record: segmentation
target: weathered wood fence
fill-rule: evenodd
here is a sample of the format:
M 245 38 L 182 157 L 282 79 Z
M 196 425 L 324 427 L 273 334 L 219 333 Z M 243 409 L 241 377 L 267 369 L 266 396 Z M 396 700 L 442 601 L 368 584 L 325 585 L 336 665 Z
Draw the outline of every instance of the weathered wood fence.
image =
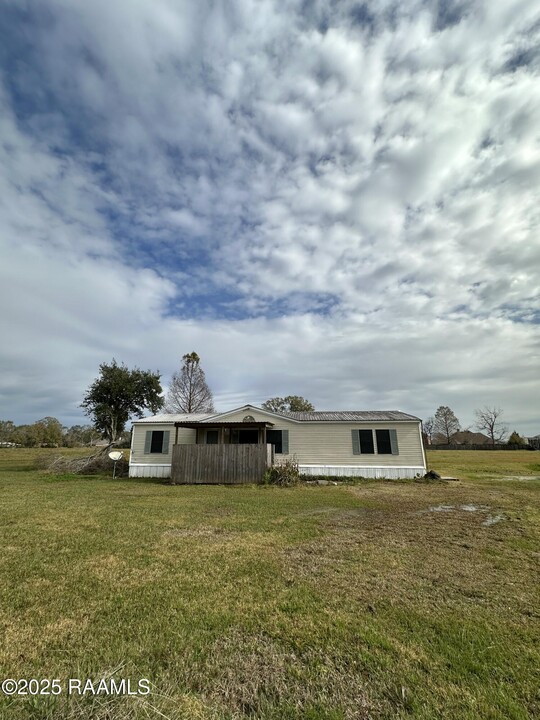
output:
M 204 445 L 182 445 L 178 444 L 173 446 L 171 472 L 171 482 L 179 484 L 233 484 L 256 483 L 261 482 L 265 471 L 273 462 L 273 446 L 268 444 L 226 444 Z

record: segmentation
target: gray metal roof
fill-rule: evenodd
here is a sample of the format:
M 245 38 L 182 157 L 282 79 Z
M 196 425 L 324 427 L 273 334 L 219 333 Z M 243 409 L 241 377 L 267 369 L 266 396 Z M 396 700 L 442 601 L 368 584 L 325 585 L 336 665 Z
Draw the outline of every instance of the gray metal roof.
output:
M 278 414 L 284 417 L 289 417 L 294 420 L 301 421 L 324 421 L 328 422 L 337 421 L 360 422 L 383 421 L 418 421 L 420 418 L 398 411 L 314 411 L 312 412 L 280 412 Z
M 393 421 L 419 421 L 419 418 L 399 411 L 324 411 L 302 412 L 280 412 L 276 413 L 269 411 L 269 415 L 286 418 L 299 422 L 307 422 L 311 421 L 318 422 L 362 422 Z M 217 423 L 225 424 L 226 420 L 220 420 L 221 413 L 162 414 L 137 420 L 133 423 L 171 424 L 185 422 L 211 423 L 212 419 Z
M 177 414 L 172 414 L 162 413 L 154 416 L 144 418 L 135 420 L 134 423 L 172 424 L 176 422 L 188 422 L 201 421 L 213 416 L 217 413 L 199 413 Z

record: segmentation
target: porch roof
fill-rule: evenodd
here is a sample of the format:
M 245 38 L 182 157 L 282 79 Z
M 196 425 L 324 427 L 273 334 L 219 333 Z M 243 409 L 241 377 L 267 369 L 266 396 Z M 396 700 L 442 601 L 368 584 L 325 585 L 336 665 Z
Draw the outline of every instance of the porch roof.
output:
M 229 428 L 269 428 L 274 426 L 274 423 L 267 421 L 214 421 L 209 419 L 207 420 L 195 421 L 175 422 L 175 427 L 180 427 L 196 429 L 201 427 L 214 428 L 226 427 Z

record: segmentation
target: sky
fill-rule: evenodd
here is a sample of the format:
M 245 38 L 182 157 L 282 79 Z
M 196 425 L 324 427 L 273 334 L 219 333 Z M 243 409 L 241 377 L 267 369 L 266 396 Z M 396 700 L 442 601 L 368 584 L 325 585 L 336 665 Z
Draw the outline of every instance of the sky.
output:
M 451 406 L 464 427 L 474 427 L 474 408 L 501 407 L 508 427 L 527 435 L 540 433 L 540 81 L 540 13 L 537 0 L 375 0 L 368 2 L 317 0 L 39 0 L 3 0 L 0 22 L 0 418 L 24 424 L 51 414 L 67 425 L 85 422 L 79 404 L 103 361 L 160 371 L 165 389 L 185 352 L 198 352 L 219 411 L 289 394 L 306 396 L 319 409 L 398 409 L 426 419 L 441 405 Z

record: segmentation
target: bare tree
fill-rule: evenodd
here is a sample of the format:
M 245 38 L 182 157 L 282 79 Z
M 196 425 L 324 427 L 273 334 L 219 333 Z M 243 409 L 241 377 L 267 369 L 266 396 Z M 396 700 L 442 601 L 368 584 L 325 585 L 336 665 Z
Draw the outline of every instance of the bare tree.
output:
M 508 428 L 502 424 L 500 418 L 503 412 L 500 408 L 493 407 L 493 408 L 485 407 L 482 409 L 475 409 L 476 423 L 477 430 L 485 431 L 490 438 L 493 446 L 498 442 L 502 442 L 508 432 Z
M 200 365 L 200 358 L 196 352 L 192 352 L 183 356 L 183 364 L 181 370 L 173 374 L 170 387 L 166 397 L 165 406 L 166 411 L 170 413 L 193 413 L 214 412 L 213 395 L 206 381 L 205 374 Z
M 429 446 L 432 442 L 435 429 L 435 419 L 432 415 L 423 422 L 423 434 L 426 442 Z
M 437 410 L 434 417 L 434 425 L 433 429 L 434 433 L 442 435 L 445 439 L 447 444 L 450 444 L 451 435 L 460 430 L 460 425 L 459 421 L 452 410 L 447 406 L 440 406 Z

